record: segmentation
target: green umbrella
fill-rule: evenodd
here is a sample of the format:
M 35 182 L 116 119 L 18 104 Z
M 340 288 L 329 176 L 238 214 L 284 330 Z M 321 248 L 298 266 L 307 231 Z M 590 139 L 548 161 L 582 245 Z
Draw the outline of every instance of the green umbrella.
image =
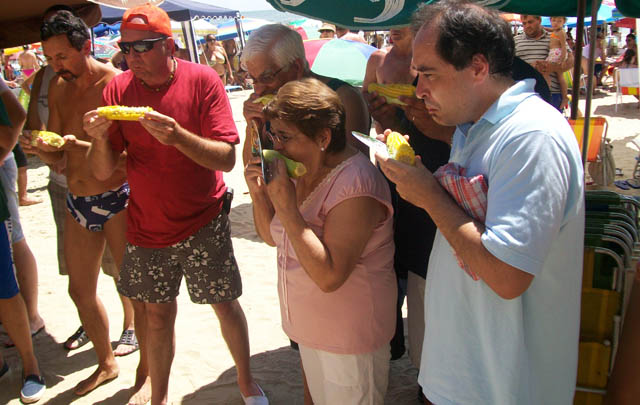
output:
M 267 0 L 276 9 L 322 20 L 353 29 L 373 30 L 388 29 L 409 24 L 411 16 L 419 5 L 427 2 L 419 0 L 381 0 L 377 1 L 361 0 Z M 536 15 L 546 15 L 577 16 L 577 0 L 543 0 L 539 1 L 527 0 L 474 0 L 480 4 L 508 12 Z M 616 0 L 616 5 L 622 14 L 632 17 L 640 17 L 640 0 Z M 590 15 L 591 2 L 588 1 L 586 14 Z

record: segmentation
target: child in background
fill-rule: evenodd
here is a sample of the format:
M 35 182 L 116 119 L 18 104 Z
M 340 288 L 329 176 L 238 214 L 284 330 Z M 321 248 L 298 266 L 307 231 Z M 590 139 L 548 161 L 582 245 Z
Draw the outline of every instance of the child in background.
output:
M 564 25 L 566 22 L 566 17 L 550 17 L 551 28 L 545 28 L 550 34 L 549 53 L 546 61 L 551 63 L 560 64 L 564 62 L 567 57 L 567 43 L 564 31 Z M 568 104 L 568 86 L 563 74 L 553 73 L 548 73 L 544 75 L 550 87 L 551 85 L 551 74 L 556 74 L 561 90 L 562 97 L 561 108 L 565 108 Z

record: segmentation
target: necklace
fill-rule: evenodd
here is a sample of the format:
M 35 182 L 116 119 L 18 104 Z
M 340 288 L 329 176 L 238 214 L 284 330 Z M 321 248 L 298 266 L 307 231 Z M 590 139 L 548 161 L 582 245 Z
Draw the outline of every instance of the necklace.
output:
M 177 68 L 177 63 L 175 59 L 172 59 L 172 69 L 170 73 L 169 77 L 166 82 L 161 85 L 157 87 L 152 87 L 145 83 L 142 79 L 140 80 L 143 86 L 151 91 L 160 92 L 163 88 L 168 87 L 173 80 L 175 76 L 175 72 Z

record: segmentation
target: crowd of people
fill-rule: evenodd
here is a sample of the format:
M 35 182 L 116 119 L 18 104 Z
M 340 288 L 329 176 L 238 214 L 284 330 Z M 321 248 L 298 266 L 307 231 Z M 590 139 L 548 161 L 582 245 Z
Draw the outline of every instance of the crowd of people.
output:
M 26 113 L 6 86 L 0 88 L 6 119 L 0 122 L 0 157 L 8 156 L 20 133 L 20 146 L 51 166 L 49 189 L 58 231 L 58 259 L 82 325 L 64 344 L 69 351 L 91 341 L 97 358 L 97 369 L 74 388 L 81 396 L 120 374 L 116 356 L 140 353 L 130 404 L 167 404 L 175 344 L 176 299 L 183 275 L 192 302 L 211 306 L 236 367 L 238 388 L 245 404 L 264 405 L 270 402 L 251 373 L 248 325 L 239 300 L 243 284 L 231 241 L 229 213 L 232 196 L 221 175 L 235 167 L 235 145 L 241 142 L 224 88 L 242 67 L 254 90 L 242 106 L 247 126 L 241 152 L 257 235 L 275 249 L 282 328 L 299 354 L 307 404 L 383 404 L 392 360 L 407 352 L 418 371 L 419 400 L 435 404 L 567 404 L 573 401 L 577 370 L 584 222 L 584 172 L 576 139 L 561 111 L 567 95 L 560 76 L 574 65 L 561 17 L 550 31 L 542 29 L 540 16 L 522 15 L 524 32 L 516 36 L 497 12 L 463 0 L 444 0 L 418 8 L 410 26 L 389 31 L 392 46 L 371 54 L 362 89 L 310 71 L 301 36 L 287 25 L 271 24 L 254 31 L 240 55 L 235 48 L 208 35 L 199 64 L 177 57 L 169 17 L 162 9 L 148 4 L 125 11 L 121 28 L 119 69 L 92 58 L 87 25 L 66 6 L 54 6 L 43 15 L 41 38 L 47 66 L 34 74 L 31 102 Z M 23 403 L 40 400 L 46 386 L 33 351 L 31 336 L 45 325 L 30 309 L 37 308 L 37 270 L 20 268 L 12 189 L 3 181 L 0 196 L 0 219 L 10 226 L 0 228 L 0 320 L 20 353 L 24 368 Z M 375 152 L 375 166 L 368 150 L 350 132 L 370 133 L 372 122 L 379 140 L 384 141 L 392 130 L 406 135 L 417 156 L 412 166 Z M 125 311 L 122 338 L 114 351 L 108 337 L 108 314 L 96 292 L 100 267 L 113 277 Z M 110 120 L 96 111 L 102 105 L 147 106 L 153 108 L 135 121 Z M 400 96 L 398 105 L 367 89 L 370 83 L 415 85 L 416 97 Z M 292 179 L 283 160 L 265 163 L 255 145 L 274 150 L 306 167 L 305 175 Z M 30 131 L 44 129 L 65 135 L 61 148 L 49 145 Z M 408 311 L 408 349 L 405 344 L 401 310 L 406 296 Z M 320 29 L 327 38 L 338 35 L 340 28 L 326 23 Z M 0 379 L 8 365 L 0 359 Z M 261 100 L 268 95 L 274 98 L 264 106 Z

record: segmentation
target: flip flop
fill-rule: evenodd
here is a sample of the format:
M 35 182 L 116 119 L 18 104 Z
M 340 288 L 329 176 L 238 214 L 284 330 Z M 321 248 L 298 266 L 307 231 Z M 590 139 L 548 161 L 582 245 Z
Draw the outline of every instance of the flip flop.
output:
M 128 329 L 123 331 L 117 344 L 122 345 L 132 346 L 134 350 L 122 354 L 118 354 L 114 353 L 115 356 L 124 356 L 132 353 L 139 350 L 139 344 L 136 337 L 134 329 Z
M 44 325 L 38 329 L 34 331 L 31 331 L 31 337 L 33 338 L 36 336 L 45 329 L 45 326 Z M 4 344 L 5 347 L 8 348 L 14 347 L 15 345 L 11 339 L 8 339 Z
M 638 189 L 640 188 L 640 179 L 627 179 L 626 181 L 627 185 L 631 187 L 631 188 Z
M 623 180 L 616 180 L 618 181 L 614 181 L 615 186 L 621 189 L 625 190 L 629 190 L 630 188 L 630 187 L 627 181 Z
M 77 331 L 68 338 L 63 345 L 65 349 L 70 350 L 74 350 L 79 348 L 87 344 L 90 340 L 88 336 L 84 330 L 82 326 L 80 326 Z M 72 347 L 73 342 L 77 342 L 77 347 Z

